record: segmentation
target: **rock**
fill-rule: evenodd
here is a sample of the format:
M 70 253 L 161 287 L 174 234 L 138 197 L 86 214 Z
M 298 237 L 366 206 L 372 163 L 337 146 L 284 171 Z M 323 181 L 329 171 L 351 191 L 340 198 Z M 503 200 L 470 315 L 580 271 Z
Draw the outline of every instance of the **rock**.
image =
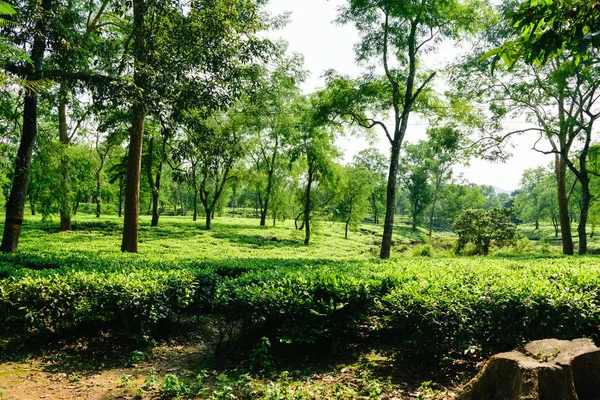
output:
M 593 400 L 600 399 L 600 349 L 589 339 L 564 340 L 549 339 L 531 342 L 521 351 L 513 351 L 493 356 L 478 375 L 464 387 L 463 391 L 458 395 L 457 400 Z

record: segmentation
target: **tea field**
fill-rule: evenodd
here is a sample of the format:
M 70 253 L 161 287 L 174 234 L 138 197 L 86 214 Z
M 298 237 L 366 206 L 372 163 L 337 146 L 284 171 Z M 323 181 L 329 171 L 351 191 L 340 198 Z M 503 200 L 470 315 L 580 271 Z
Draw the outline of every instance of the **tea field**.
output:
M 158 229 L 142 219 L 139 254 L 120 253 L 121 223 L 118 218 L 77 217 L 72 232 L 58 232 L 56 226 L 30 217 L 23 228 L 19 254 L 0 256 L 0 398 L 153 398 L 258 399 L 451 398 L 458 386 L 475 373 L 480 362 L 493 353 L 516 347 L 531 339 L 589 337 L 598 339 L 600 316 L 600 263 L 596 256 L 564 257 L 542 245 L 522 239 L 516 248 L 497 250 L 496 255 L 485 257 L 455 257 L 452 250 L 453 238 L 448 234 L 429 237 L 399 226 L 392 260 L 377 260 L 380 227 L 365 225 L 346 240 L 342 224 L 319 222 L 311 246 L 302 245 L 303 235 L 288 221 L 275 227 L 259 227 L 257 219 L 216 218 L 211 232 L 183 217 L 162 217 Z

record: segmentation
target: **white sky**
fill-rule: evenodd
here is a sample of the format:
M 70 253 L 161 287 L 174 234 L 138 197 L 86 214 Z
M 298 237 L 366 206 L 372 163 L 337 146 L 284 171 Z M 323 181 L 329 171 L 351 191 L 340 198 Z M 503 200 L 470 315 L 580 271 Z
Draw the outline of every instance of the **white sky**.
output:
M 334 69 L 340 73 L 356 77 L 363 71 L 355 63 L 353 47 L 358 41 L 358 34 L 351 25 L 339 26 L 334 21 L 337 15 L 336 8 L 342 4 L 345 0 L 271 0 L 267 9 L 274 14 L 291 12 L 290 23 L 282 30 L 275 32 L 274 37 L 286 40 L 289 44 L 289 50 L 303 55 L 305 59 L 305 67 L 312 73 L 303 86 L 304 93 L 309 93 L 325 85 L 321 74 L 328 69 Z M 522 172 L 526 169 L 549 164 L 552 160 L 552 156 L 544 155 L 531 150 L 536 138 L 532 136 L 523 136 L 513 143 L 517 146 L 511 151 L 514 156 L 505 163 L 492 163 L 479 160 L 472 160 L 470 167 L 458 167 L 456 172 L 473 183 L 494 185 L 507 190 L 512 190 L 518 187 Z M 344 161 L 350 161 L 357 152 L 369 146 L 366 139 L 353 136 L 339 139 L 339 146 L 344 150 Z M 409 122 L 409 129 L 406 136 L 406 141 L 415 142 L 423 138 L 427 127 L 413 114 Z M 451 55 L 455 52 L 453 47 L 444 45 L 445 50 L 438 54 L 433 54 L 426 62 L 430 65 L 440 66 L 451 60 Z M 376 147 L 389 156 L 389 143 L 382 132 L 376 131 Z

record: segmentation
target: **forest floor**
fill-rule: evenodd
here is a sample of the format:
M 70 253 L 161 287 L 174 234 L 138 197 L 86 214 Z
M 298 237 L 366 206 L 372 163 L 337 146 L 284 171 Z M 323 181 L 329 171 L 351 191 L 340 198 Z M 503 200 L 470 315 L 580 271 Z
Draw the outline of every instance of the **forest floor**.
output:
M 398 348 L 389 348 L 385 342 L 369 344 L 346 342 L 337 349 L 316 349 L 309 354 L 285 353 L 265 356 L 259 349 L 239 355 L 236 349 L 216 351 L 215 325 L 219 322 L 209 316 L 198 323 L 184 321 L 170 338 L 144 347 L 137 346 L 123 334 L 107 329 L 101 332 L 76 332 L 67 337 L 4 337 L 5 342 L 12 342 L 11 351 L 0 355 L 0 399 L 147 399 L 170 398 L 237 399 L 453 399 L 462 384 L 475 375 L 483 359 L 476 356 L 444 360 L 443 364 L 425 365 L 403 357 Z M 323 222 L 316 225 L 312 246 L 301 246 L 302 232 L 293 229 L 293 221 L 288 221 L 277 227 L 258 227 L 255 220 L 235 218 L 216 218 L 212 232 L 202 230 L 202 222 L 192 223 L 180 217 L 162 217 L 159 228 L 149 228 L 149 221 L 143 218 L 140 233 L 140 255 L 122 255 L 119 250 L 121 224 L 116 217 L 97 219 L 85 215 L 75 218 L 75 231 L 58 233 L 54 223 L 42 222 L 36 218 L 25 223 L 19 251 L 39 257 L 50 254 L 57 257 L 73 254 L 91 259 L 140 260 L 179 262 L 194 259 L 213 262 L 230 262 L 237 259 L 276 260 L 367 261 L 376 258 L 380 237 L 379 227 L 365 225 L 344 240 L 342 224 Z M 434 257 L 452 257 L 452 236 L 447 234 L 434 235 L 434 239 L 400 226 L 396 232 L 394 258 L 412 257 L 423 252 L 423 246 L 429 246 Z M 522 251 L 536 253 L 539 243 L 532 241 Z M 556 252 L 558 247 L 553 244 L 551 251 Z

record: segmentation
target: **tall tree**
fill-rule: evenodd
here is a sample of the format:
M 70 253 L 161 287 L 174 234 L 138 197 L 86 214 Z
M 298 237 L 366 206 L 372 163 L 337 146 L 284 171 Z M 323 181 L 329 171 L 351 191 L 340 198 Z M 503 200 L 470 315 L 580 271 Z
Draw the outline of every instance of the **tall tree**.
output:
M 240 116 L 216 115 L 208 119 L 204 119 L 196 113 L 189 113 L 186 117 L 188 148 L 190 158 L 192 182 L 195 193 L 195 209 L 197 206 L 197 198 L 202 203 L 205 213 L 206 229 L 211 230 L 211 222 L 218 203 L 228 181 L 237 178 L 231 175 L 234 164 L 243 156 L 243 126 L 239 120 Z M 194 217 L 198 213 L 194 210 Z
M 433 190 L 431 182 L 431 171 L 427 161 L 428 145 L 425 141 L 421 141 L 416 144 L 407 144 L 404 149 L 403 162 L 399 169 L 399 176 L 403 184 L 408 193 L 408 200 L 410 204 L 410 211 L 412 222 L 412 230 L 416 231 L 417 224 L 430 204 L 433 198 Z
M 306 73 L 303 69 L 303 60 L 301 56 L 295 55 L 288 57 L 280 55 L 271 70 L 267 67 L 263 77 L 265 81 L 258 92 L 254 93 L 246 110 L 255 140 L 252 154 L 257 171 L 264 173 L 266 182 L 257 182 L 257 193 L 259 198 L 260 212 L 260 226 L 265 226 L 269 209 L 269 205 L 273 203 L 273 198 L 276 191 L 276 174 L 284 165 L 280 158 L 289 145 L 289 138 L 295 122 L 291 107 L 294 100 L 300 93 L 299 84 L 304 80 Z
M 468 151 L 464 145 L 464 141 L 461 132 L 454 126 L 447 125 L 447 126 L 436 127 L 432 128 L 427 131 L 428 139 L 426 147 L 426 156 L 433 181 L 433 195 L 429 219 L 428 235 L 432 236 L 433 223 L 436 205 L 442 184 L 451 178 L 452 174 L 452 166 L 468 160 Z
M 360 79 L 354 80 L 330 74 L 328 81 L 330 96 L 329 113 L 368 129 L 376 127 L 382 128 L 391 145 L 391 150 L 386 201 L 386 212 L 380 257 L 389 259 L 393 234 L 398 166 L 400 162 L 400 150 L 406 134 L 411 113 L 419 110 L 419 102 L 427 98 L 424 94 L 437 72 L 425 70 L 420 62 L 422 54 L 434 52 L 444 38 L 457 38 L 462 32 L 477 29 L 481 11 L 482 3 L 477 1 L 443 0 L 424 0 L 412 2 L 399 2 L 391 0 L 349 0 L 346 6 L 342 7 L 338 21 L 342 23 L 353 23 L 361 35 L 361 41 L 357 46 L 357 61 L 370 66 L 373 61 L 384 69 L 384 76 L 375 76 L 371 73 Z M 392 125 L 387 125 L 381 117 L 392 109 Z M 371 112 L 372 116 L 367 116 L 365 111 Z
M 376 182 L 374 178 L 374 173 L 361 166 L 349 166 L 344 169 L 344 173 L 341 194 L 341 199 L 336 206 L 333 217 L 345 223 L 345 238 L 348 238 L 348 234 L 349 228 L 356 228 L 364 216 L 366 209 L 369 204 L 369 196 L 372 192 L 372 189 Z
M 24 208 L 26 203 L 33 146 L 37 133 L 37 112 L 38 94 L 30 89 L 26 89 L 24 99 L 22 133 L 15 163 L 15 170 L 10 194 L 6 206 L 5 222 L 2 242 L 0 246 L 0 252 L 13 253 L 17 250 L 24 213 Z M 27 35 L 32 41 L 30 56 L 32 63 L 27 69 L 24 79 L 34 81 L 42 78 L 42 64 L 44 59 L 47 41 L 48 25 L 51 17 L 53 4 L 53 0 L 43 0 L 39 2 L 35 2 L 35 6 L 29 10 L 33 27 Z
M 387 158 L 376 149 L 374 148 L 367 148 L 369 149 L 362 150 L 354 157 L 353 164 L 359 167 L 367 169 L 372 172 L 372 177 L 373 181 L 371 186 L 371 192 L 369 196 L 370 205 L 373 216 L 373 224 L 379 224 L 380 211 L 385 208 L 386 182 L 387 182 L 386 173 L 388 162 Z
M 212 111 L 227 107 L 256 81 L 256 59 L 265 55 L 271 47 L 269 40 L 257 37 L 257 32 L 267 28 L 270 22 L 260 10 L 262 0 L 195 0 L 185 4 L 178 2 L 169 3 L 150 0 L 133 0 L 134 53 L 134 83 L 136 96 L 132 100 L 132 125 L 128 161 L 128 170 L 122 251 L 137 252 L 140 175 L 144 125 L 147 112 L 158 113 L 165 108 L 165 101 L 169 109 L 196 107 L 196 111 L 202 111 L 206 118 Z
M 299 117 L 292 141 L 293 145 L 290 152 L 292 162 L 300 162 L 304 169 L 303 210 L 297 218 L 303 216 L 303 225 L 305 232 L 304 244 L 309 245 L 311 237 L 311 213 L 314 207 L 314 192 L 317 185 L 324 185 L 337 179 L 333 159 L 339 154 L 335 142 L 334 131 L 321 119 L 313 113 L 315 98 L 299 98 L 294 106 Z M 333 198 L 331 197 L 323 201 L 326 203 Z

